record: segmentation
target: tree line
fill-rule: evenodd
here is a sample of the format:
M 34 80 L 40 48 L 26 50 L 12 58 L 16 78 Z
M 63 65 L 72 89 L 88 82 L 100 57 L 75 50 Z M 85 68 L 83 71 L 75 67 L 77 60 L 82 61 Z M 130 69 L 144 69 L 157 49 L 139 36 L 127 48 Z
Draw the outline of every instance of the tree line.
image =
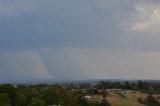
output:
M 154 101 L 151 95 L 156 93 L 160 93 L 160 84 L 158 83 L 147 82 L 143 81 L 133 82 L 127 82 L 129 81 L 123 82 L 99 81 L 99 82 L 95 84 L 85 83 L 80 83 L 76 84 L 68 83 L 60 85 L 61 84 L 56 84 L 50 85 L 46 84 L 28 85 L 23 84 L 14 86 L 16 85 L 6 84 L 0 85 L 0 106 L 49 106 L 53 105 L 68 106 L 111 106 L 107 100 L 106 98 L 107 92 L 103 92 L 99 93 L 98 90 L 102 91 L 106 89 L 118 89 L 133 90 L 143 92 L 150 94 L 149 98 L 151 98 L 152 102 Z M 85 99 L 82 99 L 83 96 L 88 95 L 95 95 L 93 94 L 98 94 L 103 96 L 103 100 L 99 102 L 95 101 L 91 102 Z M 149 103 L 145 101 L 147 101 L 151 99 L 144 99 L 146 100 L 142 102 L 142 98 L 139 98 L 139 102 L 145 103 Z M 77 90 L 77 92 L 73 92 L 73 90 Z M 86 90 L 85 91 L 85 92 L 82 91 Z
M 111 88 L 120 89 L 131 90 L 140 91 L 142 92 L 154 94 L 154 93 L 157 94 L 155 93 L 160 93 L 160 83 L 156 83 L 144 81 L 138 80 L 140 81 L 131 82 L 127 81 L 123 82 L 116 81 L 118 82 L 104 81 L 102 81 L 98 82 L 95 86 L 96 89 L 113 89 Z
M 90 102 L 84 99 L 82 99 L 83 93 L 74 93 L 71 88 L 73 88 L 66 85 L 67 86 L 57 85 L 48 85 L 44 84 L 34 85 L 19 85 L 15 86 L 8 84 L 3 84 L 5 85 L 0 85 L 0 106 L 50 106 L 54 105 L 59 106 L 110 106 L 108 105 L 109 103 L 105 100 L 104 100 L 101 102 Z

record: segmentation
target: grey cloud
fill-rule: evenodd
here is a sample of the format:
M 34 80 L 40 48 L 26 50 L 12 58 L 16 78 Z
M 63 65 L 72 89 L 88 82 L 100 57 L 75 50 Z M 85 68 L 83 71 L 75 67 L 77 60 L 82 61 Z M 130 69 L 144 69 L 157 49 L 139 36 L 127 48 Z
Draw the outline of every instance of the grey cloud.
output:
M 89 4 L 81 0 L 75 1 L 72 0 L 68 1 L 49 1 L 51 0 L 45 1 L 46 2 L 40 0 L 38 6 L 35 1 L 28 1 L 27 3 L 31 5 L 35 8 L 33 8 L 27 12 L 25 12 L 19 15 L 19 17 L 7 19 L 2 20 L 0 26 L 2 30 L 1 29 L 0 35 L 1 33 L 0 39 L 1 37 L 1 45 L 6 45 L 4 46 L 0 46 L 1 49 L 29 49 L 36 48 L 44 46 L 44 47 L 51 46 L 60 46 L 64 47 L 65 46 L 96 47 L 104 46 L 108 45 L 112 47 L 112 42 L 117 39 L 122 37 L 118 34 L 122 33 L 123 26 L 124 26 L 118 18 L 112 18 L 118 16 L 111 15 L 101 16 L 97 16 L 88 5 Z M 106 4 L 100 1 L 100 2 L 97 6 L 95 3 L 95 7 L 99 8 L 101 4 Z M 115 10 L 108 8 L 107 8 L 105 9 L 110 12 L 110 13 Z M 13 3 L 7 2 L 11 5 Z M 108 5 L 110 5 L 110 2 L 108 2 Z M 16 1 L 14 2 L 18 2 L 20 1 Z M 26 42 L 30 42 L 29 44 Z M 117 9 L 118 11 L 118 6 Z
M 99 1 L 95 0 L 91 1 L 87 0 L 88 1 L 80 0 L 76 1 L 72 0 L 67 1 L 61 0 L 62 1 L 54 0 L 49 0 L 45 1 L 41 0 L 36 1 L 22 1 L 17 0 L 13 1 L 9 1 L 1 4 L 10 5 L 8 6 L 1 6 L 7 8 L 12 7 L 16 8 L 9 13 L 13 14 L 12 11 L 19 15 L 15 18 L 12 17 L 0 20 L 1 24 L 0 25 L 1 30 L 0 33 L 0 50 L 17 50 L 34 49 L 44 47 L 83 47 L 100 48 L 120 50 L 135 49 L 144 51 L 148 50 L 152 50 L 157 51 L 159 41 L 157 41 L 158 37 L 158 33 L 152 32 L 139 32 L 129 31 L 129 27 L 133 24 L 139 19 L 135 9 L 135 5 L 145 4 L 137 0 L 121 0 L 123 1 L 115 0 L 117 1 L 109 0 L 101 0 Z M 152 36 L 153 42 L 152 40 L 148 42 L 146 39 L 146 33 L 149 37 L 149 35 L 155 35 Z M 28 9 L 23 9 L 19 4 L 25 5 L 33 7 Z M 21 10 L 22 12 L 15 12 Z M 149 2 L 148 0 L 143 2 Z M 156 4 L 153 1 L 152 4 Z M 133 43 L 137 41 L 139 43 Z M 144 45 L 151 45 L 147 46 Z
M 127 79 L 159 79 L 159 71 L 160 65 L 159 67 L 160 58 L 156 58 L 160 56 L 160 54 L 158 53 L 153 53 L 155 52 L 150 53 L 135 51 L 124 51 L 118 52 L 110 51 L 102 49 L 98 49 L 80 48 L 44 48 L 37 52 L 41 55 L 42 59 L 47 66 L 49 71 L 58 78 L 62 78 L 81 79 L 91 79 L 95 78 L 100 79 L 114 79 L 118 78 Z
M 130 78 L 126 75 L 131 74 L 136 78 L 149 78 L 153 77 L 158 78 L 158 74 L 157 70 L 159 69 L 158 65 L 159 59 L 156 60 L 155 57 L 158 57 L 160 49 L 159 34 L 159 26 L 155 31 L 155 29 L 143 31 L 131 30 L 131 27 L 144 20 L 140 18 L 147 18 L 137 10 L 136 6 L 145 6 L 149 7 L 150 3 L 154 8 L 159 6 L 158 1 L 154 0 L 89 0 L 39 0 L 0 0 L 0 52 L 4 52 L 11 53 L 6 55 L 0 53 L 0 65 L 3 71 L 0 72 L 3 76 L 14 78 L 18 76 L 30 77 L 24 75 L 26 71 L 19 71 L 24 67 L 33 67 L 29 73 L 36 73 L 41 65 L 42 73 L 45 73 L 46 77 L 50 74 L 57 78 L 67 78 L 71 77 L 74 78 L 77 76 L 80 78 L 115 78 L 119 76 L 121 78 Z M 16 51 L 26 52 L 29 51 L 36 51 L 40 55 L 29 53 L 15 53 Z M 13 77 L 9 72 L 12 68 L 15 73 Z M 22 63 L 20 67 L 18 64 L 13 64 L 15 60 L 18 63 Z M 12 53 L 16 55 L 17 57 L 13 59 Z M 28 58 L 17 60 L 23 56 Z M 150 72 L 150 70 L 154 69 L 155 74 Z M 30 64 L 32 61 L 35 67 Z M 6 63 L 4 57 L 8 59 Z M 46 48 L 43 51 L 42 48 Z M 100 74 L 96 71 L 100 71 Z M 144 64 L 144 66 L 140 66 Z M 34 77 L 40 76 L 38 75 Z
M 151 52 L 145 53 L 147 52 L 131 51 L 111 51 L 102 49 L 80 48 L 42 48 L 38 50 L 37 51 L 37 52 L 30 51 L 16 52 L 8 52 L 2 53 L 0 54 L 1 80 L 8 79 L 44 79 L 54 78 L 63 79 L 95 79 L 93 78 L 100 79 L 114 79 L 118 78 L 127 79 L 158 79 L 159 77 L 159 69 L 160 55 L 159 53 Z
M 6 52 L 0 53 L 0 71 L 1 74 L 0 75 L 1 79 L 6 80 L 11 79 L 9 80 L 22 79 L 46 79 L 53 78 L 53 77 L 47 70 L 43 64 L 39 56 L 33 51 L 19 51 L 15 52 Z

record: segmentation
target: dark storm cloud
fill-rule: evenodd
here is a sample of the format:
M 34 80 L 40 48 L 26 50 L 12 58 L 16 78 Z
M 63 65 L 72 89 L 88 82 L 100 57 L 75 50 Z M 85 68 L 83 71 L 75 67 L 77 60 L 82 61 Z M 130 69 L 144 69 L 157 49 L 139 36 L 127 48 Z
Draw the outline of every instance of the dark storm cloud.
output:
M 96 1 L 88 1 L 80 0 L 76 1 L 72 0 L 67 1 L 63 0 L 57 1 L 58 0 L 51 1 L 53 0 L 42 1 L 44 0 L 34 1 L 18 1 L 20 0 L 12 1 L 8 0 L 6 1 L 1 1 L 2 5 L 1 8 L 6 9 L 7 13 L 4 11 L 0 11 L 1 16 L 0 25 L 1 30 L 0 33 L 0 39 L 1 49 L 30 49 L 42 47 L 52 46 L 56 47 L 57 46 L 65 47 L 64 46 L 97 47 L 112 47 L 112 42 L 119 38 L 123 37 L 123 20 L 123 14 L 128 15 L 128 9 L 132 9 L 132 7 L 127 5 L 129 3 L 124 1 L 124 9 L 121 2 L 117 1 L 116 2 L 109 0 L 110 1 L 102 0 L 98 2 Z M 126 12 L 122 11 L 125 10 Z
M 46 78 L 52 77 L 57 78 L 106 78 L 104 77 L 113 78 L 130 78 L 132 77 L 126 75 L 132 75 L 133 78 L 152 78 L 150 77 L 158 78 L 159 63 L 160 59 L 159 60 L 160 42 L 159 30 L 160 26 L 160 4 L 158 0 L 84 0 L 13 0 L 1 0 L 0 3 L 0 66 L 3 71 L 0 71 L 1 78 L 16 78 L 17 75 L 26 78 L 37 78 L 41 77 Z M 23 71 L 26 66 L 31 68 Z M 25 72 L 28 70 L 32 70 L 27 73 Z M 15 74 L 10 74 L 10 72 L 14 72 Z M 153 69 L 154 73 L 149 70 Z M 33 62 L 33 65 L 29 64 Z M 29 76 L 31 74 L 34 76 Z

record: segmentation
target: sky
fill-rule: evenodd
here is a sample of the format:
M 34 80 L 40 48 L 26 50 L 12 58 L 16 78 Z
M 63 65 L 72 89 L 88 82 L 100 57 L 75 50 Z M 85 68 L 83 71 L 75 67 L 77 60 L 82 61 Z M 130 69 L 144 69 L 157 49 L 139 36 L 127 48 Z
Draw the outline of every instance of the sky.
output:
M 7 80 L 40 79 L 160 79 L 160 4 L 160 0 L 0 0 L 0 81 Z

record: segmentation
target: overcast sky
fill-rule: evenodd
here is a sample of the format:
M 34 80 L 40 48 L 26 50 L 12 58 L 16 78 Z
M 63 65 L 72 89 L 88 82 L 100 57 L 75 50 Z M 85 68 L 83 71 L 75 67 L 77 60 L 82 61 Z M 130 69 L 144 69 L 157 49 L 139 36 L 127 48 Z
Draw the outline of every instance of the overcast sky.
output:
M 25 79 L 160 79 L 160 0 L 0 0 L 0 80 Z

